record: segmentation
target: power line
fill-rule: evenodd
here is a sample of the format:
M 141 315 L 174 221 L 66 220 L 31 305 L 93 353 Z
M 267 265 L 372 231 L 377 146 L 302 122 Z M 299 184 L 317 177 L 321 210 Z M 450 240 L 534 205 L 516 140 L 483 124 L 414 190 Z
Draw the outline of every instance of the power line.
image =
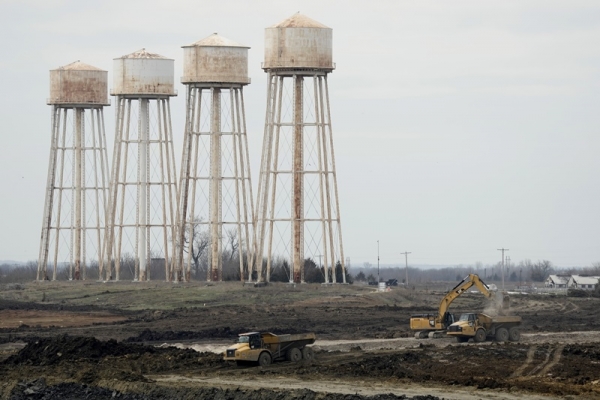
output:
M 378 277 L 378 285 L 380 281 L 380 269 L 379 264 L 380 260 L 379 253 L 379 240 L 377 240 L 377 259 Z

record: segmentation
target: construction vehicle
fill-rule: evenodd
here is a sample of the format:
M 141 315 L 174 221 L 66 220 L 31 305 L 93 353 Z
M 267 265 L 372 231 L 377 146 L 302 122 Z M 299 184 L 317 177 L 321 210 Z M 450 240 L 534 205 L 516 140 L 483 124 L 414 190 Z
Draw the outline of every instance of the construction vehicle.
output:
M 484 342 L 486 338 L 490 338 L 499 342 L 509 341 L 519 341 L 520 337 L 519 325 L 521 324 L 521 317 L 517 316 L 491 316 L 484 314 L 467 313 L 461 315 L 460 319 L 456 322 L 450 325 L 447 330 L 447 335 L 456 337 L 458 343 L 467 342 L 471 338 L 476 342 Z
M 314 357 L 314 353 L 312 347 L 306 346 L 314 343 L 316 338 L 315 333 L 277 335 L 267 332 L 251 332 L 240 334 L 236 344 L 226 349 L 224 356 L 224 360 L 229 361 L 235 361 L 239 365 L 250 363 L 257 363 L 261 366 L 268 366 L 273 362 L 279 360 L 287 360 L 293 362 L 297 362 L 303 359 L 311 361 Z
M 451 303 L 458 297 L 470 288 L 474 286 L 488 298 L 494 297 L 494 292 L 475 274 L 470 274 L 447 293 L 441 301 L 437 314 L 416 314 L 411 316 L 410 321 L 410 329 L 415 331 L 415 338 L 421 339 L 426 338 L 438 338 L 444 336 L 447 328 L 455 322 L 455 317 L 448 310 Z M 502 307 L 508 307 L 508 296 L 504 296 Z

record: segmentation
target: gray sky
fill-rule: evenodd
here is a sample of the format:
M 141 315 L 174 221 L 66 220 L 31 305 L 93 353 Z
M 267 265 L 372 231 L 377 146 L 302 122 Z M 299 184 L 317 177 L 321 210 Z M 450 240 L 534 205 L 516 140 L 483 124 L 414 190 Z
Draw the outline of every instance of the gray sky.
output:
M 50 108 L 47 104 L 49 70 L 78 60 L 108 70 L 111 83 L 112 59 L 142 48 L 175 59 L 176 82 L 182 74 L 182 47 L 215 33 L 249 46 L 249 71 L 252 81 L 245 94 L 253 178 L 256 185 L 265 112 L 266 77 L 261 68 L 264 29 L 299 11 L 333 29 L 335 70 L 329 79 L 345 253 L 356 267 L 366 261 L 376 263 L 378 239 L 382 264 L 404 262 L 400 252 L 411 251 L 410 264 L 447 264 L 496 263 L 501 257 L 497 248 L 507 247 L 512 261 L 547 259 L 560 266 L 585 265 L 600 261 L 600 112 L 600 3 L 596 1 L 430 1 L 270 0 L 184 1 L 130 0 L 93 2 L 70 0 L 1 0 L 0 5 L 0 86 L 2 90 L 0 116 L 3 144 L 0 148 L 0 222 L 0 260 L 35 260 L 38 253 L 50 141 Z M 171 103 L 176 157 L 180 157 L 185 113 L 184 86 L 178 83 L 179 96 Z M 114 108 L 105 110 L 109 151 L 114 134 Z

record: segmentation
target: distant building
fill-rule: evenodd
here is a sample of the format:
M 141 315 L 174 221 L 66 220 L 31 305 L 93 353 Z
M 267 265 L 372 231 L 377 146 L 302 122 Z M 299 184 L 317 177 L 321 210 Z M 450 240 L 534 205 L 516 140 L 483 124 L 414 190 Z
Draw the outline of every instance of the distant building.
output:
M 568 287 L 571 288 L 590 290 L 593 290 L 599 282 L 600 276 L 588 276 L 572 275 L 568 282 Z
M 546 279 L 545 284 L 545 286 L 551 288 L 567 288 L 570 278 L 571 280 L 571 275 L 551 275 Z

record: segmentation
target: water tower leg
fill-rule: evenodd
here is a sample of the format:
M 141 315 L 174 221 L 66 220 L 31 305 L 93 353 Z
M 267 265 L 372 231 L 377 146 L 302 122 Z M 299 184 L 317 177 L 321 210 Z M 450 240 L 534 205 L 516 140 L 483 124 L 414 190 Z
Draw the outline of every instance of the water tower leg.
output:
M 293 152 L 293 174 L 292 219 L 292 233 L 293 237 L 292 246 L 292 254 L 293 274 L 290 280 L 292 282 L 300 283 L 302 279 L 303 261 L 303 233 L 304 228 L 303 213 L 304 177 L 303 158 L 303 132 L 304 128 L 303 117 L 303 77 L 296 75 L 294 78 L 294 129 Z
M 138 231 L 138 242 L 137 246 L 138 250 L 139 266 L 139 281 L 147 281 L 147 227 L 148 223 L 147 218 L 148 208 L 147 210 L 148 195 L 148 152 L 149 148 L 148 137 L 148 99 L 140 99 L 139 128 L 139 189 L 139 197 L 138 201 L 139 213 L 139 222 L 136 228 Z
M 43 220 L 39 255 L 38 260 L 37 280 L 48 280 L 47 268 L 50 242 L 50 230 L 52 219 L 52 211 L 54 196 L 54 190 L 56 175 L 56 166 L 58 151 L 57 147 L 58 141 L 60 122 L 60 109 L 54 105 L 52 108 L 52 128 L 51 145 L 46 190 L 46 195 Z
M 82 208 L 82 142 L 81 144 L 82 134 L 83 109 L 79 108 L 75 108 L 75 127 L 76 127 L 74 135 L 75 165 L 75 206 L 74 245 L 74 279 L 79 281 L 81 270 L 81 250 Z
M 221 154 L 221 89 L 212 88 L 211 112 L 210 159 L 210 216 L 211 238 L 211 281 L 218 281 L 222 279 L 222 259 L 221 255 L 222 241 L 222 224 L 221 205 L 222 177 Z
M 326 74 L 320 83 L 321 85 L 324 80 L 324 89 L 326 105 L 326 131 L 328 134 L 331 163 L 331 172 L 333 188 L 333 192 L 335 196 L 335 213 L 339 245 L 340 262 L 342 269 L 343 283 L 346 283 L 346 261 L 344 253 L 343 241 L 341 223 L 341 217 L 339 203 L 335 157 L 334 145 L 332 132 L 331 115 L 327 76 Z M 332 247 L 332 254 L 334 254 L 334 248 Z

